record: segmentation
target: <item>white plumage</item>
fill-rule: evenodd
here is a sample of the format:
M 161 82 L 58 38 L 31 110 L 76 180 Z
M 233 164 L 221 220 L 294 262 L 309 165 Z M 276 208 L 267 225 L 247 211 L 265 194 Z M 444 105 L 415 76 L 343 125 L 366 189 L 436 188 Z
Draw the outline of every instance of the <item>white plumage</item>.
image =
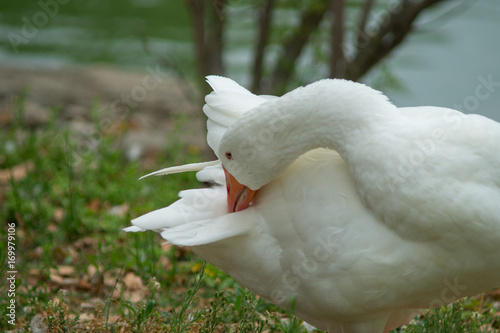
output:
M 210 76 L 207 80 L 214 90 L 207 98 L 203 109 L 208 118 L 207 142 L 221 160 L 160 170 L 155 175 L 197 170 L 197 179 L 214 183 L 214 188 L 182 191 L 178 202 L 133 220 L 127 231 L 157 230 L 170 243 L 191 247 L 200 257 L 221 268 L 249 289 L 280 306 L 287 307 L 293 299 L 297 316 L 318 327 L 331 332 L 372 333 L 385 332 L 408 322 L 420 309 L 441 305 L 500 285 L 500 124 L 486 118 L 438 107 L 396 108 L 379 92 L 360 84 L 342 80 L 323 80 L 293 91 L 279 98 L 255 96 L 228 78 Z M 220 161 L 228 171 L 239 182 L 258 192 L 249 208 L 229 214 L 223 170 Z

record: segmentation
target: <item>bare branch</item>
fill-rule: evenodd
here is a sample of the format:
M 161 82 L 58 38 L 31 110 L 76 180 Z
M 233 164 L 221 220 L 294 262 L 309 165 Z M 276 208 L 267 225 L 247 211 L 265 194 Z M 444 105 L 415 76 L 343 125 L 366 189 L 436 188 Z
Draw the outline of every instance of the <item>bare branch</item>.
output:
M 260 93 L 261 87 L 261 82 L 263 71 L 263 66 L 264 50 L 267 45 L 269 39 L 271 22 L 272 16 L 272 12 L 275 5 L 275 0 L 266 0 L 265 6 L 259 8 L 259 25 L 257 41 L 255 51 L 253 68 L 252 69 L 252 79 L 251 90 L 255 93 Z
M 363 43 L 363 39 L 366 34 L 366 24 L 368 20 L 368 17 L 370 13 L 374 3 L 374 0 L 365 0 L 358 23 L 357 27 L 357 31 L 356 44 L 357 48 L 361 47 Z
M 190 12 L 192 19 L 193 23 L 193 27 L 196 56 L 199 71 L 202 77 L 208 75 L 210 71 L 208 58 L 209 58 L 207 47 L 205 40 L 205 30 L 204 5 L 204 1 L 196 0 L 186 0 L 185 2 Z
M 318 27 L 325 13 L 327 12 L 329 3 L 326 1 L 319 0 L 311 3 L 307 9 L 303 10 L 303 12 L 299 26 L 292 32 L 283 44 L 281 55 L 277 63 L 271 79 L 271 85 L 265 88 L 266 91 L 272 91 L 276 93 L 281 93 L 286 92 L 287 84 L 293 72 L 294 66 L 310 36 Z
M 447 0 L 407 0 L 391 1 L 378 30 L 366 29 L 376 0 L 364 0 L 353 35 L 356 48 L 347 60 L 343 42 L 346 37 L 344 24 L 346 0 L 311 0 L 307 2 L 308 7 L 299 11 L 301 16 L 298 25 L 292 28 L 281 42 L 281 49 L 270 75 L 264 74 L 264 60 L 272 28 L 271 24 L 273 12 L 278 4 L 277 0 L 262 0 L 263 5 L 259 9 L 259 21 L 257 38 L 254 48 L 255 55 L 252 70 L 252 91 L 263 93 L 284 93 L 288 88 L 288 84 L 293 75 L 296 64 L 311 36 L 318 28 L 324 16 L 330 9 L 332 4 L 333 21 L 331 29 L 331 41 L 330 76 L 335 77 L 342 77 L 358 81 L 363 75 L 401 43 L 414 27 L 414 21 L 421 12 L 435 4 Z M 192 17 L 195 52 L 201 80 L 207 74 L 223 74 L 224 31 L 226 27 L 225 9 L 229 0 L 184 0 Z
M 403 0 L 400 6 L 389 10 L 390 14 L 386 20 L 382 24 L 379 28 L 378 32 L 372 36 L 367 36 L 366 44 L 364 48 L 359 48 L 353 60 L 347 65 L 345 77 L 352 80 L 357 80 L 402 42 L 405 37 L 412 29 L 414 20 L 424 10 L 439 2 L 446 0 L 431 0 L 411 1 Z
M 204 82 L 204 77 L 211 74 L 224 75 L 223 58 L 223 53 L 224 19 L 224 9 L 226 4 L 226 0 L 208 0 L 195 0 L 185 0 L 185 3 L 191 15 L 194 38 L 194 46 L 196 54 L 196 58 L 199 75 L 199 83 L 203 90 L 209 88 Z
M 332 52 L 330 60 L 330 77 L 335 78 L 342 77 L 345 71 L 346 61 L 344 52 L 343 48 L 344 26 L 344 0 L 332 0 L 333 19 L 332 30 L 331 48 Z
M 206 43 L 208 51 L 210 54 L 209 58 L 210 64 L 210 74 L 224 75 L 223 56 L 223 49 L 224 43 L 223 36 L 225 21 L 224 11 L 226 3 L 226 0 L 216 0 L 212 2 L 210 16 L 209 14 L 207 25 L 207 30 Z M 197 0 L 202 1 L 204 0 Z

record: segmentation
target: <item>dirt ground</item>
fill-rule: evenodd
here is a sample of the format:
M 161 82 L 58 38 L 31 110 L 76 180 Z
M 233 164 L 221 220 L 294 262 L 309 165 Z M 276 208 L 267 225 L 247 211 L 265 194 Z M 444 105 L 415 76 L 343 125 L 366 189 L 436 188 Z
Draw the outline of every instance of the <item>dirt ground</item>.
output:
M 210 156 L 210 151 L 206 144 L 205 116 L 201 113 L 202 99 L 192 85 L 165 72 L 159 67 L 148 67 L 141 71 L 128 71 L 102 66 L 47 69 L 24 68 L 0 65 L 0 129 L 13 120 L 16 98 L 24 93 L 25 122 L 29 127 L 42 129 L 50 121 L 52 110 L 59 110 L 57 121 L 61 126 L 69 126 L 73 131 L 88 134 L 95 130 L 95 115 L 102 130 L 121 128 L 125 126 L 114 126 L 123 123 L 128 124 L 121 140 L 121 147 L 130 159 L 137 159 L 151 151 L 156 151 L 166 148 L 166 133 L 177 128 L 175 139 L 200 148 L 204 155 Z M 91 110 L 95 111 L 93 120 Z

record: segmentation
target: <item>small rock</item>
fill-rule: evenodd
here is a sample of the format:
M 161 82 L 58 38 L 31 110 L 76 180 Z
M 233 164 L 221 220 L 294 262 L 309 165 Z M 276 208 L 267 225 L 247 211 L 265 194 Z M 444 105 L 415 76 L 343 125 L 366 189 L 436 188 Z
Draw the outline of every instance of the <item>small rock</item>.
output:
M 48 327 L 46 323 L 44 321 L 44 317 L 40 314 L 36 314 L 32 319 L 30 323 L 30 326 L 31 332 L 36 333 L 44 333 L 48 331 Z
M 134 161 L 139 160 L 143 153 L 143 149 L 141 145 L 134 143 L 132 143 L 126 152 L 127 159 L 130 161 Z
M 121 217 L 125 216 L 127 212 L 128 212 L 130 207 L 128 203 L 125 203 L 121 205 L 115 205 L 108 209 L 108 214 L 113 215 L 119 216 Z

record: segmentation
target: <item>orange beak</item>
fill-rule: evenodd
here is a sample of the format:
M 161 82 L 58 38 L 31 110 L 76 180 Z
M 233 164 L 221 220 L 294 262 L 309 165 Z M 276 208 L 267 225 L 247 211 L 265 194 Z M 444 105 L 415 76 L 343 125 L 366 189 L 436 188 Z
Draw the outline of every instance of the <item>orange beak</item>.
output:
M 240 211 L 245 209 L 249 206 L 255 195 L 257 191 L 256 190 L 252 190 L 245 186 L 241 184 L 223 167 L 225 174 L 227 192 L 228 212 L 231 213 Z

